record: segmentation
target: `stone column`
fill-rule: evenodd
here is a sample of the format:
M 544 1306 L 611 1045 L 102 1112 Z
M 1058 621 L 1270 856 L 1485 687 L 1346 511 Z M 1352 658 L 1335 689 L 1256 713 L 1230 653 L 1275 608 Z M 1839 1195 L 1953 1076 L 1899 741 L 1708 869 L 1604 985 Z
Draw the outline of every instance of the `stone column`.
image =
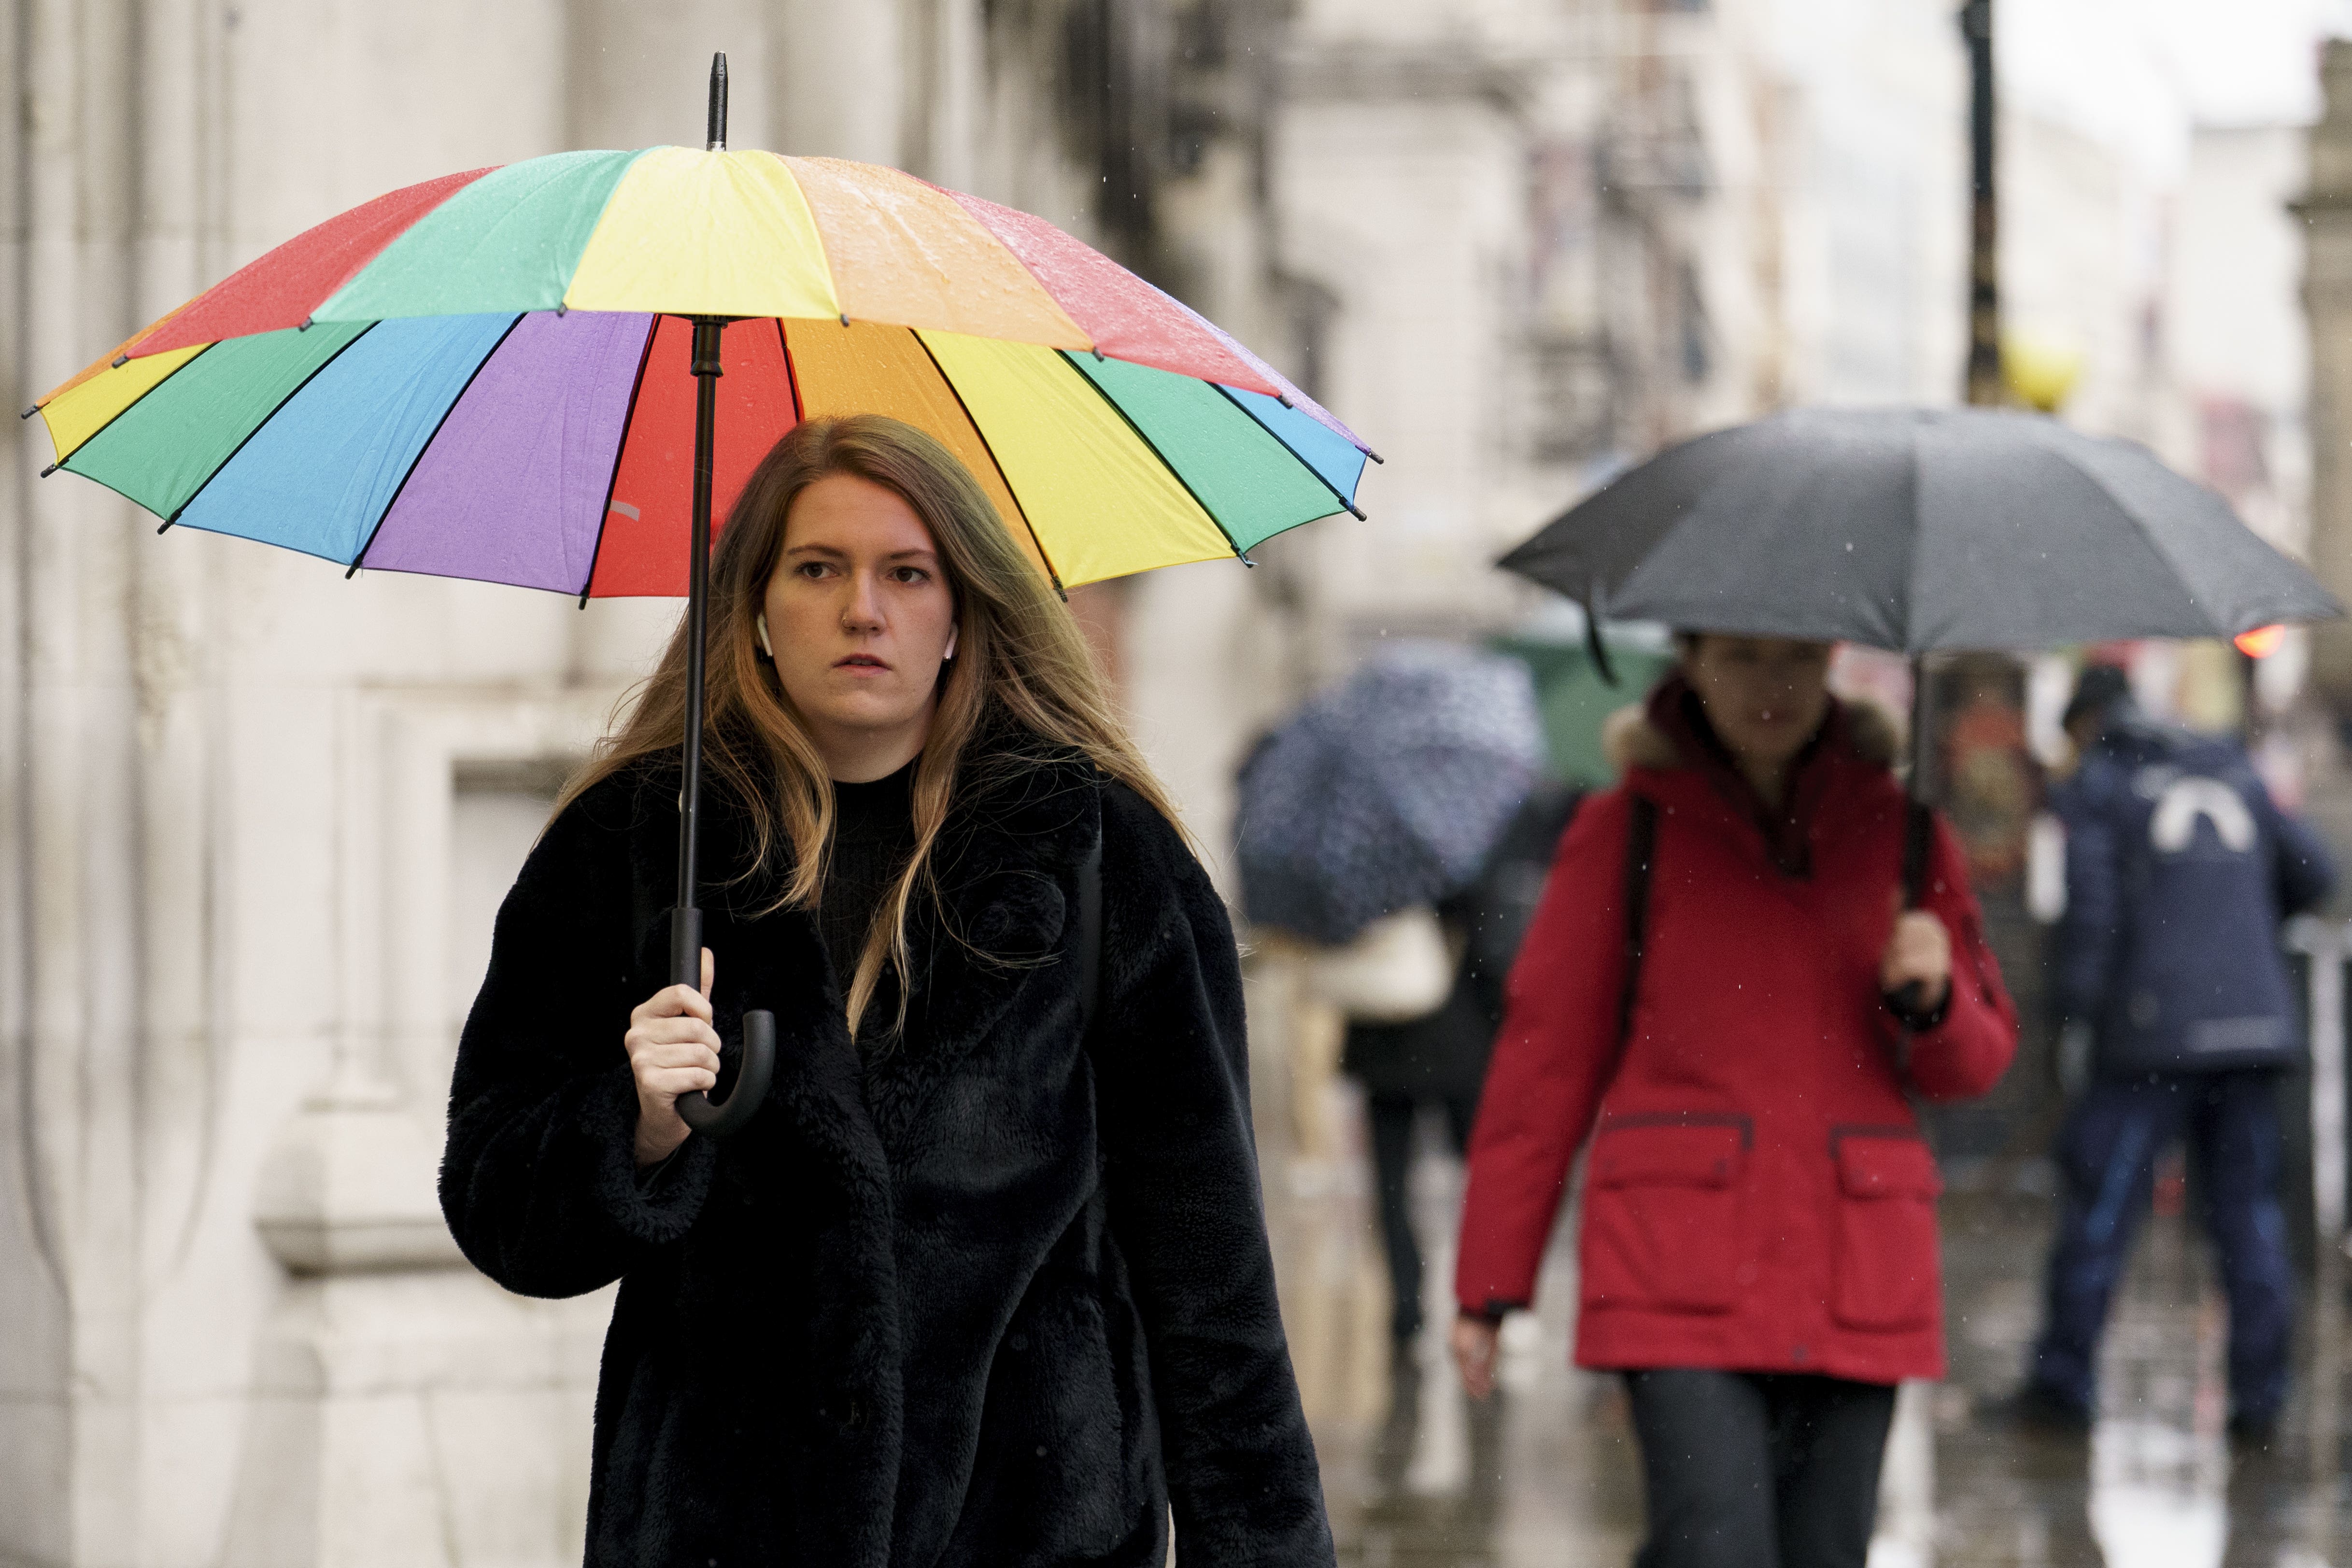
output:
M 137 1251 L 139 1243 L 136 1050 L 140 1001 L 136 697 L 122 606 L 132 592 L 125 507 L 71 479 L 34 480 L 51 458 L 37 421 L 22 427 L 10 477 L 20 504 L 9 534 L 22 606 L 17 727 L 7 742 L 23 794 L 8 824 L 10 862 L 19 873 L 24 1027 L 16 1040 L 12 1103 L 29 1113 L 10 1142 L 11 1216 L 23 1218 L 4 1268 L 12 1332 L 0 1336 L 0 1361 L 10 1394 L 0 1484 L 0 1531 L 33 1561 L 129 1561 L 135 1548 Z M 18 9 L 17 88 L 27 134 L 14 200 L 23 240 L 19 294 L 20 405 L 131 328 L 127 242 L 138 190 L 124 63 L 132 58 L 133 7 L 121 0 L 39 0 Z

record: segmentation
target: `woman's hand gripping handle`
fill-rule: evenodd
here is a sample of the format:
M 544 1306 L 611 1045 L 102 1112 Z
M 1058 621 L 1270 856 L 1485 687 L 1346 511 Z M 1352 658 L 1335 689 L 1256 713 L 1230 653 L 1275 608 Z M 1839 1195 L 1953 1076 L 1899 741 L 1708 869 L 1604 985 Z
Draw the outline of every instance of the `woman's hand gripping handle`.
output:
M 1939 918 L 1925 909 L 1935 828 L 1933 811 L 1916 796 L 1907 800 L 1899 883 L 1895 897 L 1895 919 L 1881 960 L 1881 992 L 1908 1029 L 1910 1020 L 1923 1019 L 1941 1009 L 1950 989 L 1951 935 Z
M 634 1010 L 625 1040 L 640 1105 L 633 1155 L 639 1166 L 656 1164 L 670 1155 L 692 1131 L 722 1137 L 748 1122 L 765 1098 L 773 1069 L 773 1015 L 761 1009 L 744 1014 L 744 1055 L 736 1085 L 725 1102 L 714 1103 L 707 1092 L 717 1084 L 720 1044 L 709 999 L 716 966 L 709 948 L 699 949 L 699 985 L 676 984 L 663 988 Z

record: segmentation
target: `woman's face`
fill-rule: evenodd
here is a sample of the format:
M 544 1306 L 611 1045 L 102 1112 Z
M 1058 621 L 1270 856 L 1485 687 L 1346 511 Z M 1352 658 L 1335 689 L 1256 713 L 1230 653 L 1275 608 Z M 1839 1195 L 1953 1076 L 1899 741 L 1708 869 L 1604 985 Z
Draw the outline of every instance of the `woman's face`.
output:
M 1717 736 L 1740 759 L 1776 768 L 1792 760 L 1821 726 L 1830 700 L 1825 684 L 1832 648 L 1827 643 L 1772 638 L 1703 633 L 1685 655 L 1684 668 Z
M 763 610 L 772 656 L 782 686 L 840 779 L 896 758 L 869 777 L 883 777 L 919 752 L 928 733 L 941 664 L 956 651 L 956 607 L 931 534 L 908 503 L 893 490 L 855 476 L 831 473 L 801 490 L 787 513 L 782 555 L 765 588 Z

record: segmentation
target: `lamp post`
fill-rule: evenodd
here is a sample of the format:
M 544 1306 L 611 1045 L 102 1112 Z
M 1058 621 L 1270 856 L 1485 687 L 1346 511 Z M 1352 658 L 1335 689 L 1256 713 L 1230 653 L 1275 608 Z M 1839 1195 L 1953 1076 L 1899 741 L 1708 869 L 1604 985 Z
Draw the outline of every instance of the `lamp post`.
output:
M 1969 283 L 1969 345 L 1965 381 L 1965 401 L 1972 405 L 1993 406 L 2003 402 L 1998 278 L 1998 219 L 1995 160 L 1995 94 L 1992 0 L 1965 0 L 1958 16 L 1970 63 L 1971 219 Z

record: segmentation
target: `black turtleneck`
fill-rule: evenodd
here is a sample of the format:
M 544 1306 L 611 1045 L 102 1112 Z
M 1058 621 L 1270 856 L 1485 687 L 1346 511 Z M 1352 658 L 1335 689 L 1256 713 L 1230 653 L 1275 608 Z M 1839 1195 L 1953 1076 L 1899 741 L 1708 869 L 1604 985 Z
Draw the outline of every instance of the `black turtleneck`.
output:
M 835 822 L 825 877 L 819 896 L 817 915 L 822 939 L 838 981 L 846 989 L 877 913 L 912 849 L 911 789 L 916 763 L 911 761 L 894 774 L 864 784 L 835 781 Z

